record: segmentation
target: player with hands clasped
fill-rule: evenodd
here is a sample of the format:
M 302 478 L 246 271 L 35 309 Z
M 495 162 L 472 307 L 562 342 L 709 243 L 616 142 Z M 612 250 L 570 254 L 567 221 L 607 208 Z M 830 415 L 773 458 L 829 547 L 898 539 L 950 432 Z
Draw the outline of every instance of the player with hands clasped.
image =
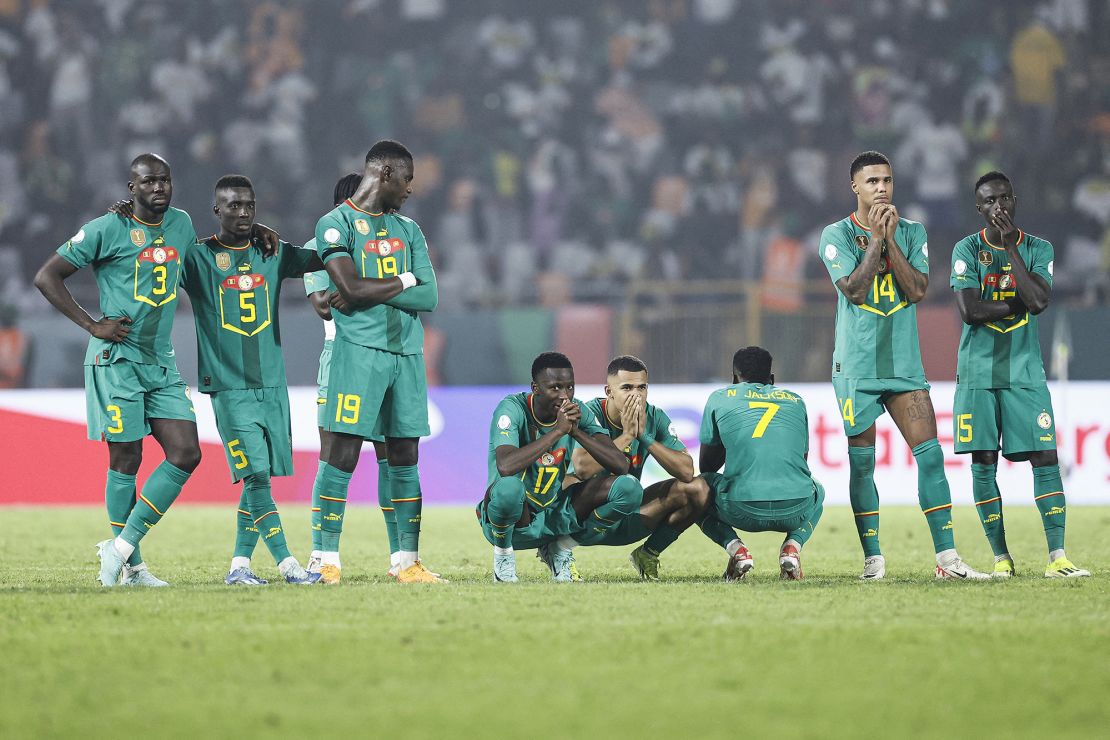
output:
M 893 178 L 889 160 L 879 152 L 869 151 L 856 156 L 850 168 L 851 187 L 857 198 L 857 208 L 850 216 L 823 229 L 819 251 L 838 293 L 832 378 L 849 446 L 849 495 L 864 556 L 863 580 L 882 579 L 887 567 L 879 545 L 879 496 L 874 482 L 876 421 L 884 411 L 889 412 L 913 454 L 918 468 L 918 500 L 929 526 L 936 554 L 936 577 L 972 580 L 990 577 L 975 571 L 962 562 L 954 546 L 950 490 L 945 476 L 943 454 L 937 439 L 935 416 L 921 359 L 915 306 L 925 295 L 928 285 L 928 249 L 926 232 L 922 224 L 900 217 L 892 202 Z

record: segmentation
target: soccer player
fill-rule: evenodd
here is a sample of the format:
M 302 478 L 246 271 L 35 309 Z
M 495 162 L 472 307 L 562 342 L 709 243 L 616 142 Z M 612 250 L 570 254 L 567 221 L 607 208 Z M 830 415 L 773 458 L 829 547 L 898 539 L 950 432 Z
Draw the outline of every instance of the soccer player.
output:
M 1011 577 L 1016 571 L 1006 542 L 1000 493 L 996 480 L 999 445 L 1006 460 L 1031 462 L 1034 481 L 1034 500 L 1040 512 L 1049 550 L 1045 577 L 1083 577 L 1091 574 L 1069 562 L 1064 550 L 1066 505 L 1057 455 L 1053 411 L 1038 339 L 1037 315 L 1047 308 L 1051 297 L 1054 250 L 1052 244 L 1015 227 L 1016 199 L 1009 177 L 995 170 L 980 177 L 975 185 L 976 208 L 987 223 L 984 229 L 961 240 L 953 250 L 951 282 L 964 325 L 960 344 L 953 421 L 956 453 L 971 453 L 973 492 L 984 530 L 995 557 L 994 577 Z
M 305 274 L 304 279 L 305 288 L 310 304 L 324 322 L 325 339 L 319 362 L 317 403 L 318 407 L 318 425 L 320 437 L 320 467 L 328 460 L 332 433 L 325 430 L 324 409 L 327 398 L 327 390 L 335 328 L 329 301 L 335 289 L 325 270 Z M 379 505 L 383 513 L 390 549 L 390 566 L 387 574 L 396 578 L 400 557 L 396 520 L 389 488 L 387 454 L 384 437 L 376 434 L 371 437 L 378 465 L 378 476 L 377 487 Z M 322 534 L 320 501 L 314 499 L 311 510 L 311 523 L 313 547 L 308 566 L 309 572 L 319 572 Z M 353 172 L 346 175 L 337 182 L 334 193 L 334 202 L 337 207 L 354 194 L 362 181 L 362 173 Z M 314 237 L 304 247 L 315 249 Z
M 626 517 L 638 510 L 644 493 L 637 479 L 627 473 L 630 464 L 589 410 L 574 397 L 574 374 L 570 359 L 558 352 L 544 352 L 534 359 L 531 370 L 531 391 L 507 395 L 495 408 L 490 428 L 488 461 L 489 479 L 484 498 L 475 509 L 486 540 L 493 545 L 493 575 L 495 582 L 517 583 L 515 550 L 549 546 L 545 559 L 556 582 L 572 582 L 572 547 L 602 539 Z M 563 486 L 573 454 L 580 445 L 611 474 Z M 587 542 L 570 538 L 571 534 L 586 532 L 591 536 Z
M 314 584 L 320 576 L 307 573 L 290 551 L 271 490 L 271 476 L 287 476 L 293 473 L 291 431 L 287 383 L 281 347 L 279 306 L 282 281 L 322 266 L 315 251 L 282 242 L 276 259 L 265 259 L 250 237 L 255 221 L 256 198 L 252 182 L 243 175 L 225 175 L 216 182 L 214 211 L 221 229 L 186 253 L 180 283 L 192 301 L 197 336 L 199 391 L 210 394 L 218 430 L 223 442 L 233 482 L 243 484 L 237 515 L 237 535 L 230 569 L 224 581 L 230 585 L 258 585 L 267 583 L 251 571 L 250 559 L 261 535 L 285 582 L 293 584 Z
M 892 202 L 893 180 L 889 160 L 877 151 L 859 153 L 850 166 L 851 187 L 857 198 L 857 209 L 847 218 L 826 227 L 821 234 L 820 254 L 838 291 L 832 379 L 849 445 L 849 493 L 855 521 L 865 558 L 862 580 L 882 579 L 885 575 L 885 560 L 879 545 L 879 497 L 874 483 L 876 420 L 885 411 L 889 411 L 913 454 L 918 468 L 918 498 L 927 521 L 936 553 L 936 578 L 977 579 L 990 577 L 964 565 L 955 548 L 950 514 L 951 498 L 937 436 L 935 416 L 920 356 L 915 304 L 924 297 L 928 284 L 928 253 L 926 233 L 922 224 L 901 218 Z
M 171 207 L 172 179 L 169 164 L 157 154 L 140 154 L 131 162 L 128 189 L 134 199 L 134 214 L 128 218 L 109 213 L 84 225 L 39 270 L 33 282 L 54 307 L 92 335 L 84 362 L 89 438 L 108 442 L 109 462 L 105 494 L 109 523 L 116 538 L 97 543 L 101 585 L 166 586 L 147 569 L 139 550 L 140 540 L 160 521 L 199 462 L 201 454 L 190 393 L 177 369 L 170 337 L 183 257 L 197 242 L 189 214 Z M 101 319 L 94 319 L 73 298 L 64 281 L 79 269 L 91 264 L 98 285 Z M 136 499 L 136 475 L 142 459 L 142 439 L 151 433 L 165 452 L 165 460 L 154 470 Z
M 808 467 L 808 418 L 804 401 L 795 393 L 775 386 L 770 353 L 761 347 L 743 347 L 733 357 L 733 384 L 712 393 L 702 413 L 700 467 L 713 495 L 708 514 L 725 523 L 747 532 L 774 531 L 786 533 L 779 557 L 781 579 L 803 580 L 800 551 L 818 524 L 823 511 L 824 489 L 812 476 Z M 749 554 L 738 577 L 743 577 L 753 566 Z M 724 475 L 715 473 L 724 465 Z
M 659 556 L 690 525 L 702 518 L 709 500 L 709 486 L 702 477 L 695 477 L 693 461 L 665 411 L 647 402 L 648 388 L 648 369 L 640 359 L 630 355 L 615 357 L 607 366 L 605 397 L 591 400 L 585 406 L 608 432 L 614 444 L 629 460 L 628 474 L 640 481 L 648 456 L 653 457 L 672 478 L 653 484 L 644 490 L 643 501 L 638 512 L 623 519 L 619 525 L 594 544 L 619 546 L 647 540 L 630 554 L 630 560 L 640 577 L 649 580 L 659 580 Z M 736 580 L 747 554 L 742 542 L 730 528 L 713 518 L 700 521 L 708 537 L 718 542 L 731 556 L 725 575 L 726 580 Z M 588 479 L 606 472 L 583 447 L 577 447 L 572 454 L 573 474 L 577 479 Z
M 405 146 L 387 139 L 374 144 L 366 155 L 362 182 L 354 194 L 319 220 L 315 235 L 317 249 L 336 291 L 329 300 L 336 325 L 324 412 L 324 429 L 332 434 L 327 459 L 317 473 L 313 495 L 321 510 L 320 572 L 323 583 L 339 583 L 342 574 L 338 550 L 349 484 L 365 439 L 380 431 L 386 438 L 388 488 L 396 520 L 399 551 L 397 581 L 403 583 L 436 583 L 444 581 L 422 565 L 418 551 L 422 499 L 417 465 L 419 438 L 429 434 L 426 376 L 423 359 L 423 330 L 418 313 L 435 310 L 439 294 L 424 235 L 414 221 L 395 213 L 411 193 L 413 157 Z

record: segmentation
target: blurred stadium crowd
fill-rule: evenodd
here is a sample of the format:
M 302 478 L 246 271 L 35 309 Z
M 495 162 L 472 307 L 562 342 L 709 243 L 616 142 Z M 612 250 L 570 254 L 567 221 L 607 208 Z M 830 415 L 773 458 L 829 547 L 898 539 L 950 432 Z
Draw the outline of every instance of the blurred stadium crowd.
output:
M 327 208 L 336 177 L 360 167 L 365 150 L 376 138 L 398 137 L 418 155 L 414 197 L 405 210 L 423 225 L 437 262 L 444 308 L 532 304 L 541 298 L 545 274 L 569 278 L 569 298 L 617 299 L 628 279 L 644 276 L 686 281 L 708 278 L 762 279 L 765 270 L 789 270 L 799 279 L 827 280 L 813 246 L 821 227 L 851 211 L 847 164 L 859 149 L 878 148 L 893 157 L 899 210 L 929 227 L 934 269 L 932 300 L 947 300 L 947 262 L 952 243 L 979 226 L 970 185 L 990 167 L 1010 173 L 1019 195 L 1019 225 L 1056 243 L 1058 296 L 1088 305 L 1106 302 L 1110 253 L 1110 24 L 1110 1 L 1064 0 L 980 4 L 946 0 L 621 0 L 542 2 L 415 0 L 186 2 L 0 0 L 0 311 L 6 323 L 40 303 L 28 290 L 37 266 L 80 225 L 125 193 L 126 163 L 142 150 L 163 153 L 174 167 L 175 205 L 189 210 L 201 235 L 212 227 L 211 184 L 227 171 L 248 174 L 257 185 L 260 219 L 301 244 Z M 768 265 L 765 256 L 781 246 L 805 256 Z

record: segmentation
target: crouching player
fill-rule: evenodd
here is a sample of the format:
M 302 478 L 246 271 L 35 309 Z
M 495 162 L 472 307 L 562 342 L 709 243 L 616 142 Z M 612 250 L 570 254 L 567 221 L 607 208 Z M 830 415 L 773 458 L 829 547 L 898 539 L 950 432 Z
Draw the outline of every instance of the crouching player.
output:
M 509 395 L 496 406 L 490 428 L 489 483 L 483 500 L 475 509 L 485 537 L 494 546 L 493 573 L 495 582 L 517 583 L 515 550 L 546 547 L 546 559 L 556 582 L 571 582 L 572 545 L 569 535 L 586 530 L 600 536 L 639 508 L 644 492 L 636 479 L 628 474 L 629 461 L 613 444 L 608 434 L 574 397 L 573 367 L 566 355 L 547 351 L 533 361 L 531 391 Z M 581 445 L 611 474 L 562 487 L 574 451 Z
M 670 418 L 662 409 L 647 403 L 648 371 L 645 364 L 635 356 L 626 355 L 613 358 L 607 369 L 605 397 L 591 400 L 586 406 L 610 435 L 614 443 L 629 459 L 629 474 L 640 480 L 648 458 L 653 457 L 672 478 L 654 484 L 645 489 L 640 509 L 599 538 L 586 531 L 573 537 L 585 544 L 621 546 L 646 540 L 630 554 L 630 561 L 642 579 L 658 580 L 660 555 L 689 526 L 700 519 L 704 531 L 730 553 L 730 562 L 725 577 L 729 578 L 736 565 L 749 557 L 740 540 L 728 526 L 704 515 L 710 496 L 709 486 L 702 477 L 695 477 L 692 458 L 674 431 Z M 587 450 L 580 447 L 572 455 L 574 477 L 585 480 L 605 472 Z
M 712 492 L 707 514 L 743 531 L 778 531 L 786 534 L 779 558 L 781 578 L 791 580 L 802 580 L 800 551 L 815 529 L 823 512 L 824 489 L 811 475 L 808 465 L 808 419 L 805 404 L 797 394 L 774 386 L 771 355 L 761 347 L 746 347 L 737 351 L 733 359 L 734 384 L 713 392 L 708 401 L 702 416 L 700 466 Z M 741 576 L 752 567 L 749 559 Z M 714 473 L 723 465 L 725 474 Z

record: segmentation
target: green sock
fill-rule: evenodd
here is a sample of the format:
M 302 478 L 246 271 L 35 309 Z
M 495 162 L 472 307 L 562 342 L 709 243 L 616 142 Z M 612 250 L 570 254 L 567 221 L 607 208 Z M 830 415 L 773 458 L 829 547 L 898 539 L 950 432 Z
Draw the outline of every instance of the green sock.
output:
M 128 517 L 136 502 L 136 476 L 122 473 L 108 469 L 105 493 L 106 508 L 112 533 L 117 536 L 121 533 L 125 526 Z M 137 546 L 128 560 L 128 565 L 135 566 L 142 562 L 140 550 Z
M 622 475 L 615 478 L 610 487 L 606 501 L 596 508 L 581 525 L 584 531 L 575 534 L 574 539 L 583 545 L 599 544 L 607 534 L 618 526 L 625 517 L 638 514 L 643 499 L 643 489 L 638 480 L 632 476 Z
M 394 512 L 398 551 L 418 552 L 422 505 L 422 498 L 417 465 L 409 466 L 388 466 L 387 474 L 390 497 Z
M 183 486 L 191 475 L 164 460 L 153 472 L 147 481 L 135 505 L 127 519 L 125 528 L 120 535 L 126 542 L 137 546 L 139 542 L 159 521 L 180 493 Z
M 272 496 L 269 471 L 252 473 L 244 479 L 244 491 L 254 524 L 276 563 L 280 563 L 291 555 L 276 505 Z
M 879 539 L 879 499 L 874 480 L 875 458 L 875 446 L 859 447 L 849 446 L 849 496 L 858 535 L 865 557 L 881 555 Z
M 490 488 L 490 500 L 486 503 L 485 514 L 490 526 L 490 531 L 496 547 L 513 548 L 513 531 L 523 512 L 525 497 L 525 488 L 519 477 L 511 476 L 499 478 Z
M 312 492 L 312 496 L 310 512 L 310 522 L 312 546 L 313 551 L 321 551 L 322 530 L 321 525 L 322 517 L 318 487 L 314 484 Z M 326 464 L 322 459 L 318 463 L 317 475 L 316 479 L 319 480 L 320 473 Z
M 702 520 L 697 523 L 699 527 L 706 536 L 727 551 L 727 546 L 734 540 L 740 539 L 733 528 L 718 519 L 714 516 L 707 514 Z
M 314 498 L 319 498 L 321 511 L 321 550 L 329 552 L 338 552 L 349 485 L 353 473 L 344 472 L 325 463 L 319 469 L 314 486 Z
M 919 504 L 927 520 L 936 552 L 954 548 L 953 527 L 951 516 L 951 494 L 945 475 L 943 454 L 936 437 L 911 448 L 918 467 Z
M 656 555 L 660 554 L 675 541 L 679 537 L 681 533 L 665 523 L 660 523 L 643 544 L 644 549 Z
M 1034 487 L 1034 500 L 1041 514 L 1049 552 L 1064 549 L 1066 510 L 1066 505 L 1059 465 L 1033 467 Z
M 823 510 L 824 493 L 822 488 L 819 494 L 816 505 L 810 513 L 806 521 L 799 527 L 787 533 L 786 539 L 796 541 L 799 547 L 804 546 L 812 535 L 822 516 Z
M 246 482 L 244 481 L 241 496 L 236 515 L 236 536 L 233 557 L 252 557 L 259 537 L 259 532 L 253 521 L 248 502 L 246 487 Z
M 400 550 L 395 510 L 391 498 L 391 488 L 387 460 L 378 460 L 378 495 L 379 505 L 383 514 L 391 554 Z
M 997 464 L 992 465 L 972 463 L 971 468 L 974 497 L 978 514 L 983 526 L 984 531 L 995 557 L 1008 553 L 1003 520 L 1001 495 L 996 481 Z

